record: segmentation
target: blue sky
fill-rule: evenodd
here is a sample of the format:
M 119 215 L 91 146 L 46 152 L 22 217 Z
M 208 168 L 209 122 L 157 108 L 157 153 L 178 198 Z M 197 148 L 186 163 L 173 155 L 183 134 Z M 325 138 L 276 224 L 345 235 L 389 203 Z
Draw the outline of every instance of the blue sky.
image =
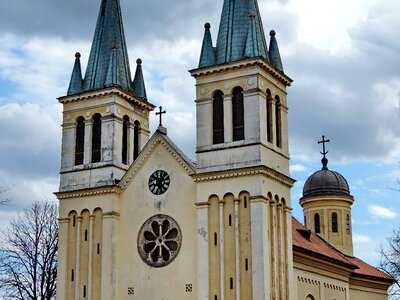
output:
M 353 209 L 353 230 L 356 255 L 375 265 L 379 260 L 378 247 L 400 222 L 399 186 L 400 136 L 400 35 L 400 2 L 396 0 L 341 0 L 331 1 L 309 0 L 258 0 L 266 34 L 271 28 L 276 30 L 285 71 L 295 81 L 289 89 L 289 135 L 292 177 L 298 181 L 292 191 L 293 214 L 302 221 L 302 213 L 298 203 L 303 185 L 308 176 L 321 168 L 318 141 L 324 133 L 330 140 L 329 167 L 347 177 L 355 202 Z M 55 98 L 65 95 L 73 65 L 75 52 L 80 50 L 84 69 L 88 58 L 100 0 L 39 0 L 33 1 L 15 0 L 11 2 L 1 1 L 0 7 L 0 185 L 12 187 L 6 194 L 14 200 L 11 207 L 0 208 L 0 227 L 28 204 L 36 199 L 54 199 L 53 192 L 57 191 L 61 138 L 61 106 Z M 214 42 L 216 37 L 223 0 L 155 0 L 145 1 L 121 0 L 132 71 L 137 57 L 142 57 L 148 97 L 152 103 L 165 107 L 168 112 L 165 121 L 169 134 L 188 156 L 194 159 L 195 137 L 195 96 L 194 81 L 186 71 L 197 67 L 205 22 L 210 22 Z M 152 114 L 151 124 L 153 131 L 157 123 L 157 118 Z

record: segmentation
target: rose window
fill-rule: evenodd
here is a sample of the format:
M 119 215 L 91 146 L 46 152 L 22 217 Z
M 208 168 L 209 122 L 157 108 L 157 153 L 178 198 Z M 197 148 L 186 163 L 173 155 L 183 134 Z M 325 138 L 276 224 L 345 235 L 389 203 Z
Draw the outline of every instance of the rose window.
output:
M 166 215 L 160 215 L 162 214 L 151 217 L 143 224 L 139 232 L 138 239 L 138 251 L 140 256 L 145 263 L 153 267 L 163 267 L 171 263 L 175 259 L 179 252 L 181 245 L 182 237 L 180 228 L 177 222 L 172 218 Z

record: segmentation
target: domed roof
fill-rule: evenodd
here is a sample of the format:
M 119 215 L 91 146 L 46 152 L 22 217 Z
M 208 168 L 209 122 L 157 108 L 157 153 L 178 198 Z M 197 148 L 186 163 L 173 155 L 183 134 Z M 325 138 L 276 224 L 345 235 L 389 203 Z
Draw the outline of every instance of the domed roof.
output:
M 342 175 L 337 172 L 329 170 L 327 166 L 328 162 L 329 161 L 325 158 L 322 159 L 323 166 L 321 170 L 316 172 L 309 177 L 306 182 L 303 189 L 303 195 L 302 199 L 315 196 L 329 196 L 327 195 L 336 196 L 351 196 L 349 186 L 346 180 Z

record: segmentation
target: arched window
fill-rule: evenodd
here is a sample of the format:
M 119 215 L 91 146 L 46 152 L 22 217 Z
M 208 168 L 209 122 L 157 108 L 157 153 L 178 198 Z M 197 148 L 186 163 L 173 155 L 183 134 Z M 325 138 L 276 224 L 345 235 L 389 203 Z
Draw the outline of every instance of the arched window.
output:
M 93 118 L 92 142 L 92 158 L 91 162 L 93 163 L 100 162 L 101 158 L 101 125 L 102 127 L 101 117 L 99 114 L 95 114 Z
M 128 164 L 128 134 L 129 118 L 128 116 L 124 116 L 123 120 L 123 124 L 122 143 L 122 163 L 126 165 Z
M 273 132 L 272 113 L 272 100 L 271 91 L 267 89 L 266 109 L 267 117 L 266 123 L 267 121 L 267 139 L 269 143 L 272 143 L 273 141 Z
M 223 93 L 220 91 L 216 91 L 213 97 L 213 144 L 217 144 L 225 142 L 224 141 L 224 120 Z
M 337 213 L 335 212 L 333 213 L 332 214 L 332 232 L 336 232 L 334 233 L 338 232 L 338 220 Z
M 321 232 L 320 229 L 320 216 L 318 213 L 314 215 L 314 221 L 315 233 L 319 233 L 318 234 Z
M 310 293 L 306 298 L 306 300 L 315 300 L 315 299 Z
M 140 123 L 139 121 L 135 121 L 134 126 L 134 151 L 133 156 L 134 154 L 134 160 L 136 160 L 139 154 L 140 148 L 140 144 L 139 146 L 140 141 L 139 137 L 140 131 Z
M 85 121 L 83 117 L 79 117 L 77 120 L 76 127 L 75 148 L 75 165 L 82 165 L 84 162 L 84 153 L 85 125 Z
M 244 140 L 244 99 L 243 92 L 242 88 L 238 87 L 233 90 L 232 99 L 232 110 L 233 116 L 232 114 L 233 126 L 233 141 Z
M 350 234 L 351 233 L 350 220 L 350 216 L 348 213 L 346 216 L 346 228 L 347 234 Z
M 275 99 L 276 100 L 275 107 L 275 112 L 276 130 L 276 146 L 280 148 L 282 147 L 282 141 L 281 122 L 281 104 L 279 96 L 276 96 Z

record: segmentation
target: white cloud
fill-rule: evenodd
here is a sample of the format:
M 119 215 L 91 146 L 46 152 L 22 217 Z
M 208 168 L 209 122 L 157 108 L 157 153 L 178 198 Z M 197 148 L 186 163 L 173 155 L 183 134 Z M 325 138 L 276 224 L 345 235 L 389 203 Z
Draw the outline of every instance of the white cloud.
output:
M 299 164 L 293 164 L 295 165 L 290 165 L 290 172 L 308 172 L 309 170 L 306 166 Z
M 372 238 L 366 235 L 354 234 L 353 235 L 353 240 L 354 244 L 368 244 L 372 242 L 374 240 L 370 239 Z
M 370 214 L 378 218 L 385 219 L 393 219 L 397 217 L 398 215 L 398 213 L 392 209 L 390 209 L 377 205 L 371 205 L 367 207 Z

